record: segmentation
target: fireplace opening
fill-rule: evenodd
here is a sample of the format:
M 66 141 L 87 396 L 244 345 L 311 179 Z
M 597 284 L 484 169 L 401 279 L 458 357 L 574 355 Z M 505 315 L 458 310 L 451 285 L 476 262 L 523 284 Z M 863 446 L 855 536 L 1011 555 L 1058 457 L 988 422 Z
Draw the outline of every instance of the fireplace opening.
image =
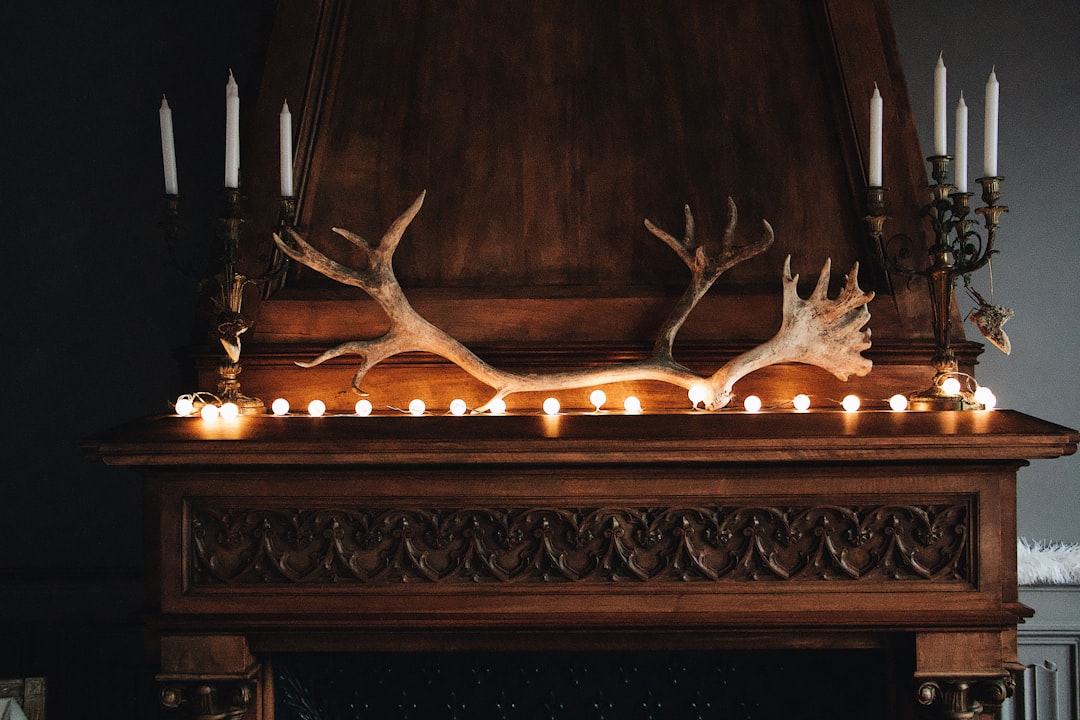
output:
M 609 720 L 639 718 L 646 720 L 768 720 L 797 717 L 803 719 L 860 717 L 908 718 L 913 710 L 912 688 L 895 688 L 897 654 L 887 649 L 850 650 L 656 651 L 360 653 L 283 653 L 273 655 L 275 682 L 275 717 L 281 720 L 349 720 L 366 718 L 531 720 L 536 719 Z

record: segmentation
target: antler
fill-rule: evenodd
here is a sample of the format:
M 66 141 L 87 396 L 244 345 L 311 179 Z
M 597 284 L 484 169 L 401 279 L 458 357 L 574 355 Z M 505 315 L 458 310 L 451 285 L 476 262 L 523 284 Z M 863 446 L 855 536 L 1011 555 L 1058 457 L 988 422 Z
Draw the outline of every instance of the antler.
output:
M 857 285 L 858 263 L 854 265 L 839 296 L 831 301 L 827 296 L 831 272 L 831 259 L 825 261 L 816 286 L 808 300 L 801 299 L 797 293 L 798 275 L 792 276 L 789 255 L 785 262 L 783 280 L 783 318 L 780 330 L 770 340 L 730 361 L 709 379 L 717 395 L 730 398 L 734 382 L 760 368 L 785 362 L 794 362 L 815 365 L 831 372 L 842 381 L 853 375 L 863 376 L 871 370 L 872 362 L 860 354 L 871 347 L 870 330 L 865 327 L 871 316 L 866 306 L 875 297 L 873 292 L 863 293 Z
M 646 219 L 643 224 L 651 233 L 671 247 L 691 271 L 691 283 L 669 315 L 659 333 L 654 348 L 654 353 L 660 357 L 671 359 L 675 336 L 692 310 L 720 276 L 730 268 L 767 250 L 774 242 L 774 233 L 768 222 L 763 220 L 764 233 L 757 242 L 745 245 L 735 245 L 735 229 L 738 217 L 737 208 L 732 198 L 728 196 L 728 222 L 721 241 L 719 254 L 713 256 L 707 252 L 704 242 L 695 240 L 695 224 L 689 205 L 684 205 L 685 230 L 683 240 L 678 240 Z
M 796 279 L 790 276 L 790 257 L 785 266 L 784 323 L 775 338 L 731 362 L 708 379 L 675 362 L 672 357 L 673 340 L 688 315 L 720 275 L 733 266 L 766 250 L 774 240 L 772 228 L 764 222 L 765 233 L 757 242 L 738 246 L 735 241 L 737 209 L 729 197 L 729 220 L 717 253 L 712 255 L 694 236 L 694 221 L 688 206 L 684 208 L 686 229 L 681 241 L 645 220 L 646 227 L 677 253 L 691 271 L 691 282 L 662 327 L 649 359 L 613 366 L 558 373 L 509 373 L 490 366 L 459 342 L 423 318 L 410 306 L 392 270 L 392 256 L 403 234 L 423 203 L 426 193 L 421 193 L 408 209 L 398 217 L 376 245 L 349 231 L 332 228 L 361 250 L 362 266 L 351 269 L 323 255 L 289 227 L 282 235 L 274 233 L 274 241 L 284 254 L 339 282 L 362 288 L 383 308 L 390 320 L 389 330 L 381 337 L 344 343 L 299 366 L 312 367 L 337 356 L 355 354 L 363 357 L 352 384 L 359 393 L 366 373 L 376 364 L 396 354 L 422 350 L 444 357 L 496 391 L 492 397 L 473 412 L 486 412 L 494 401 L 516 392 L 564 390 L 631 380 L 657 380 L 688 389 L 700 383 L 713 389 L 714 398 L 705 405 L 712 410 L 724 406 L 731 399 L 731 386 L 744 375 L 766 365 L 789 361 L 820 365 L 845 380 L 848 374 L 866 374 L 872 363 L 857 354 L 869 347 L 869 332 L 860 330 L 870 316 L 865 307 L 874 294 L 861 294 L 856 283 L 857 265 L 841 298 L 831 303 L 827 300 L 828 262 L 809 302 L 797 298 Z M 842 346 L 838 351 L 827 346 L 838 341 Z
M 481 360 L 463 345 L 419 315 L 411 306 L 397 280 L 392 267 L 393 255 L 404 232 L 421 207 L 427 191 L 421 193 L 408 209 L 395 220 L 379 242 L 374 245 L 357 234 L 338 228 L 332 229 L 361 250 L 363 265 L 358 268 L 347 267 L 327 257 L 308 243 L 291 228 L 286 228 L 284 236 L 274 233 L 274 241 L 285 255 L 339 282 L 361 288 L 373 298 L 387 314 L 390 320 L 389 330 L 378 338 L 347 342 L 325 352 L 311 361 L 296 363 L 302 367 L 313 367 L 338 356 L 352 354 L 364 356 L 354 376 L 353 387 L 362 393 L 361 384 L 367 372 L 381 361 L 398 354 L 414 351 L 427 351 L 449 359 L 480 380 L 494 387 L 500 386 L 511 376 L 496 369 Z

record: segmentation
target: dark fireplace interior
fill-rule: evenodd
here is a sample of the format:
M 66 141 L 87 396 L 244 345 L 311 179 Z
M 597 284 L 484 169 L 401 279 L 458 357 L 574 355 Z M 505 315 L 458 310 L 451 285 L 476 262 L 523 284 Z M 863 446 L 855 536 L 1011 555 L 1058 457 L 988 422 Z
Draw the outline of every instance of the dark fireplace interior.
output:
M 788 651 L 746 650 L 701 651 L 451 652 L 421 653 L 285 653 L 274 655 L 275 717 L 286 720 L 349 720 L 365 718 L 438 719 L 488 718 L 492 720 L 543 719 L 608 720 L 636 718 L 652 720 L 759 720 L 794 717 L 804 718 L 897 717 L 898 708 L 910 709 L 912 689 L 889 686 L 897 658 L 887 649 L 835 651 L 817 650 Z M 909 701 L 896 703 L 897 690 Z

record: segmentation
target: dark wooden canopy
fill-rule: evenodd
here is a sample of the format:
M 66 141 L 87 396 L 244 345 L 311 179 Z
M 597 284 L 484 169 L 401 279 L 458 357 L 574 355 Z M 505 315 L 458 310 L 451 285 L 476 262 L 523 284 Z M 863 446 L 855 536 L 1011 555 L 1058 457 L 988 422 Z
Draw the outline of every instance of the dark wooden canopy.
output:
M 726 272 L 688 321 L 676 346 L 676 360 L 707 370 L 775 333 L 780 321 L 780 276 L 787 255 L 807 288 L 831 257 L 834 289 L 857 261 L 861 286 L 879 294 L 871 305 L 875 371 L 851 387 L 871 398 L 920 387 L 930 375 L 930 314 L 924 284 L 888 278 L 875 264 L 863 222 L 869 96 L 877 83 L 885 100 L 884 157 L 890 232 L 922 237 L 917 213 L 926 198 L 926 177 L 886 3 L 849 0 L 722 2 L 465 2 L 452 4 L 281 0 L 243 163 L 244 186 L 254 214 L 242 244 L 253 272 L 266 264 L 277 210 L 277 115 L 287 98 L 298 126 L 296 182 L 300 230 L 314 245 L 347 264 L 359 260 L 331 229 L 336 225 L 374 239 L 426 188 L 428 198 L 395 255 L 396 274 L 420 313 L 504 369 L 561 367 L 631 358 L 650 345 L 663 317 L 687 281 L 687 268 L 642 226 L 645 218 L 681 236 L 684 203 L 692 208 L 700 234 L 714 242 L 723 231 L 729 196 L 738 204 L 742 237 L 757 238 L 765 220 L 776 230 L 771 250 Z M 301 373 L 291 365 L 343 340 L 377 335 L 387 326 L 384 314 L 360 292 L 299 266 L 263 300 L 250 296 L 244 309 L 256 322 L 245 348 L 245 390 L 267 394 L 320 395 L 345 405 L 351 373 L 350 359 Z M 435 358 L 397 358 L 371 374 L 366 385 L 394 403 L 419 393 L 445 394 L 449 385 L 483 396 L 457 369 Z M 820 369 L 794 369 L 745 379 L 742 390 L 780 396 L 796 385 L 833 393 L 836 382 Z M 977 347 L 960 344 L 961 364 L 970 370 Z M 676 400 L 660 395 L 652 404 L 684 406 L 681 390 Z M 212 381 L 217 355 L 203 362 Z

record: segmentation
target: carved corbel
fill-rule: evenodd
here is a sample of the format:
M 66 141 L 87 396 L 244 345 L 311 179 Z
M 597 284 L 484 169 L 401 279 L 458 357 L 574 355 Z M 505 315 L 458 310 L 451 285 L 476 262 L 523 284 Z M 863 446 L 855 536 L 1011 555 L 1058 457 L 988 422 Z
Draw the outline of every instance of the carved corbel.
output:
M 254 678 L 239 680 L 217 680 L 213 681 L 173 682 L 162 687 L 159 697 L 162 706 L 171 710 L 177 710 L 185 717 L 195 720 L 238 720 L 246 715 L 256 694 Z
M 996 717 L 1004 701 L 1013 695 L 1015 688 L 1015 680 L 1011 674 L 998 677 L 966 679 L 958 678 L 947 678 L 926 680 L 919 686 L 917 694 L 918 700 L 923 706 L 937 706 L 940 711 L 939 717 L 949 720 L 969 720 L 985 717 Z

